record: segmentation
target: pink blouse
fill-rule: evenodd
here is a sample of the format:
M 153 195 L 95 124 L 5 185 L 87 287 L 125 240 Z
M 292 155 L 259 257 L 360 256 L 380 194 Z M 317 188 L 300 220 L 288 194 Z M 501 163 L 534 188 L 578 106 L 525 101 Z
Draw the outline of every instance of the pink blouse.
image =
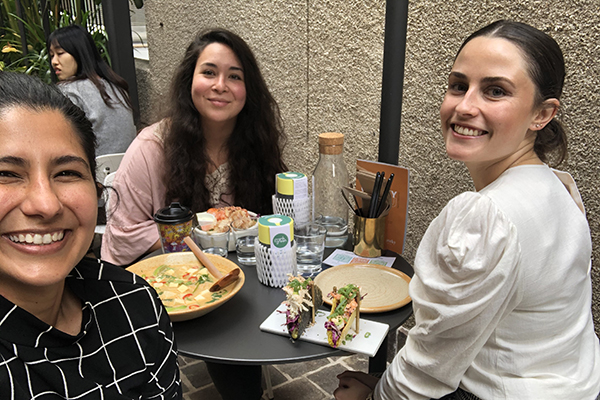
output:
M 160 238 L 153 216 L 158 210 L 166 206 L 166 187 L 164 183 L 165 161 L 163 147 L 163 137 L 160 129 L 162 122 L 158 122 L 142 130 L 129 147 L 118 169 L 112 185 L 118 196 L 111 192 L 110 207 L 108 213 L 106 230 L 103 236 L 101 251 L 101 258 L 117 265 L 128 265 L 147 252 Z M 228 164 L 223 164 L 212 174 L 206 178 L 205 182 L 211 182 L 211 200 L 214 206 L 223 206 L 227 203 L 233 204 L 233 197 L 222 193 L 227 190 Z M 221 183 L 215 185 L 215 179 Z

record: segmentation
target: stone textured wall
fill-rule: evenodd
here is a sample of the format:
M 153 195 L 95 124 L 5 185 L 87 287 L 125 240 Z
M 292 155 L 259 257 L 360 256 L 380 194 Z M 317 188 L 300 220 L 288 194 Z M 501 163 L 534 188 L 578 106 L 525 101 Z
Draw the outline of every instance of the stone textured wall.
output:
M 172 72 L 194 34 L 204 28 L 222 26 L 239 33 L 253 48 L 269 85 L 280 106 L 288 136 L 285 159 L 291 169 L 311 174 L 318 159 L 317 134 L 327 131 L 339 131 L 346 135 L 345 157 L 349 170 L 353 172 L 356 158 L 377 159 L 385 15 L 385 1 L 365 0 L 240 0 L 228 2 L 215 1 L 154 0 L 146 4 L 146 10 L 150 63 L 148 72 L 145 76 L 149 108 L 143 112 L 149 122 L 158 119 Z M 570 160 L 561 168 L 572 173 L 579 185 L 586 206 L 594 243 L 593 260 L 600 257 L 600 195 L 596 189 L 600 168 L 600 0 L 577 0 L 566 2 L 556 0 L 498 1 L 447 0 L 441 1 L 414 0 L 409 2 L 409 14 L 399 164 L 411 169 L 409 217 L 405 256 L 411 262 L 419 242 L 429 223 L 452 197 L 472 187 L 466 168 L 445 155 L 440 132 L 439 109 L 453 58 L 460 44 L 469 33 L 497 19 L 506 18 L 529 23 L 553 36 L 560 44 L 565 56 L 568 71 L 562 104 L 561 117 L 570 133 Z M 592 273 L 595 282 L 593 310 L 597 329 L 600 333 L 600 263 L 594 261 Z

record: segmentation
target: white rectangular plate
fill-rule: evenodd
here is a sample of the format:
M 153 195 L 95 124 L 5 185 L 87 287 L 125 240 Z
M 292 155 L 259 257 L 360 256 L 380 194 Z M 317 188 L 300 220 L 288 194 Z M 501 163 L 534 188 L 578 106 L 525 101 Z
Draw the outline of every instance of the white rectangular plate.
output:
M 390 325 L 364 319 L 360 316 L 359 333 L 355 335 L 352 339 L 337 347 L 349 352 L 364 354 L 373 358 L 387 334 Z M 327 319 L 328 312 L 319 309 L 316 318 L 316 324 L 307 328 L 299 339 L 320 345 L 329 346 L 327 339 L 327 333 L 324 325 Z M 285 307 L 282 303 L 260 326 L 260 330 L 284 336 L 289 336 L 285 322 Z

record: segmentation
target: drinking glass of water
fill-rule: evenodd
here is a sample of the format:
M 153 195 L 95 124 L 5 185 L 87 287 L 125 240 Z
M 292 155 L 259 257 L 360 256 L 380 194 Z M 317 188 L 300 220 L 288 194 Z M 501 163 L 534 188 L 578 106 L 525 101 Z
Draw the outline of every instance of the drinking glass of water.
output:
M 202 250 L 206 253 L 218 255 L 227 258 L 228 250 L 229 233 L 230 229 L 227 225 L 224 232 L 204 232 L 197 228 L 194 231 L 194 236 L 193 238 Z
M 325 238 L 327 233 L 327 229 L 321 225 L 312 223 L 301 227 L 296 227 L 294 231 L 294 239 L 297 246 L 296 259 L 298 272 L 304 276 L 313 276 L 322 270 L 322 264 L 325 245 Z
M 251 228 L 245 229 L 235 228 L 232 224 L 231 226 L 232 238 L 234 239 L 236 252 L 239 263 L 245 265 L 256 265 L 255 246 L 255 240 L 258 235 L 258 223 Z

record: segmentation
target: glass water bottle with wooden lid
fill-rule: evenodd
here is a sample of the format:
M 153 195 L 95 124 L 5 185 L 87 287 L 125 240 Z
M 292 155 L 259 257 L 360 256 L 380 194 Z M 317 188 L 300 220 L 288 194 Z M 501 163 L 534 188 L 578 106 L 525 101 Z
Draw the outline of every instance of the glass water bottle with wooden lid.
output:
M 327 230 L 325 246 L 331 248 L 342 247 L 348 239 L 348 207 L 342 196 L 341 187 L 349 185 L 349 175 L 343 157 L 343 147 L 344 137 L 343 133 L 327 132 L 319 135 L 319 159 L 313 174 L 313 218 L 316 223 L 324 226 Z

